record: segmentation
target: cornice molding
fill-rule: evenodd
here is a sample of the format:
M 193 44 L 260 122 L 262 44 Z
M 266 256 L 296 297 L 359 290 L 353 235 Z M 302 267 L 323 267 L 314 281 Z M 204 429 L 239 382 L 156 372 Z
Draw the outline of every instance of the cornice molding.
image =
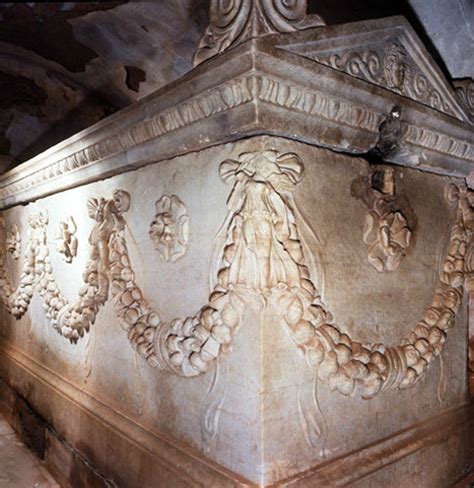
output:
M 466 178 L 474 169 L 474 138 L 471 123 L 445 114 L 426 105 L 293 52 L 282 49 L 282 45 L 305 45 L 327 28 L 318 28 L 290 34 L 268 36 L 250 40 L 196 68 L 186 76 L 133 105 L 64 141 L 0 177 L 0 210 L 177 156 L 252 135 L 275 135 L 354 154 L 366 153 L 377 146 L 381 125 L 389 116 L 394 106 L 404 107 L 400 121 L 403 127 L 403 149 L 386 156 L 384 160 L 432 172 Z
M 470 104 L 473 94 L 466 94 L 473 89 L 464 79 L 452 84 L 444 75 L 425 48 L 413 29 L 403 17 L 389 18 L 349 23 L 321 28 L 318 33 L 303 33 L 292 40 L 281 43 L 279 47 L 322 64 L 398 94 L 463 121 L 471 122 Z

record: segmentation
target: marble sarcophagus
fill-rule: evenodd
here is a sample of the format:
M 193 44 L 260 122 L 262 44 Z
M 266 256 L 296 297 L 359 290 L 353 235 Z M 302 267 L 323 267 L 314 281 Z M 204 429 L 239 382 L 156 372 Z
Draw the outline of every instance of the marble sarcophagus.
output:
M 30 160 L 0 178 L 2 249 L 0 264 L 2 409 L 20 430 L 39 436 L 42 456 L 66 486 L 174 487 L 181 486 L 401 486 L 448 487 L 474 466 L 474 410 L 469 397 L 469 336 L 473 337 L 473 239 L 473 84 L 448 82 L 407 22 L 399 17 L 326 27 L 318 16 L 305 16 L 305 2 L 235 0 L 227 11 L 218 1 L 211 3 L 211 23 L 195 56 L 196 68 L 181 79 Z M 26 429 L 21 413 L 29 412 L 33 429 Z

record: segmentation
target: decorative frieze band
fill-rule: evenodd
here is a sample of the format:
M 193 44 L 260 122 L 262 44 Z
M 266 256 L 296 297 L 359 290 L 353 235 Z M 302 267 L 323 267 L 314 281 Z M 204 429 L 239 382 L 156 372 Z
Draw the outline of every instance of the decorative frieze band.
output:
M 135 147 L 201 120 L 208 118 L 219 113 L 242 105 L 253 100 L 249 77 L 243 77 L 231 81 L 193 97 L 142 122 L 119 133 L 74 152 L 70 155 L 53 162 L 29 173 L 18 175 L 18 178 L 6 178 L 0 182 L 0 201 L 19 192 L 29 189 L 41 183 L 88 165 L 92 164 Z
M 413 124 L 406 124 L 407 131 L 404 134 L 404 140 L 409 143 L 440 153 L 453 156 L 468 161 L 474 161 L 474 145 L 464 140 L 457 139 Z
M 329 121 L 371 132 L 376 133 L 383 119 L 382 115 L 363 107 L 355 105 L 347 101 L 326 95 L 319 91 L 306 89 L 301 86 L 283 81 L 270 76 L 256 75 L 255 79 L 257 88 L 256 95 L 259 100 L 270 103 L 276 106 L 296 111 L 312 116 L 316 115 Z

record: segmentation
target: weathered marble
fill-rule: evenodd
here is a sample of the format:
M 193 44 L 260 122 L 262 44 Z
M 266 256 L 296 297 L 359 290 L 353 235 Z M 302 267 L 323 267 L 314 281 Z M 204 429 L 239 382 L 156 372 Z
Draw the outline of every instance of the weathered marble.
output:
M 0 202 L 3 230 L 16 226 L 21 257 L 16 261 L 7 252 L 6 231 L 1 233 L 0 290 L 2 305 L 0 374 L 8 386 L 0 389 L 0 404 L 17 425 L 23 425 L 15 407 L 21 397 L 37 415 L 31 427 L 42 441 L 45 460 L 60 477 L 76 486 L 113 483 L 119 486 L 380 486 L 396 478 L 402 486 L 446 487 L 472 469 L 474 416 L 468 393 L 468 292 L 472 291 L 473 195 L 463 180 L 473 169 L 472 123 L 465 108 L 405 22 L 398 18 L 349 26 L 325 27 L 250 40 L 201 64 L 191 75 L 57 146 L 0 178 Z M 403 65 L 419 61 L 420 72 L 447 104 L 441 105 L 406 91 L 394 58 L 376 83 L 313 56 L 322 49 L 347 50 L 350 31 L 359 40 L 351 46 L 370 45 L 379 34 L 390 49 L 395 39 L 412 56 Z M 379 158 L 379 165 L 354 155 L 370 151 Z M 430 462 L 429 474 L 420 468 Z
M 55 482 L 51 476 L 35 457 L 18 438 L 14 431 L 1 415 L 0 417 L 0 486 L 7 488 L 23 488 L 27 487 L 44 488 L 59 488 L 59 485 Z
M 199 375 L 199 370 L 188 369 L 167 372 L 155 369 L 149 355 L 116 321 L 122 309 L 112 306 L 123 294 L 105 302 L 93 322 L 75 336 L 48 308 L 49 320 L 40 308 L 47 295 L 34 294 L 27 313 L 18 322 L 4 317 L 2 351 L 9 360 L 3 360 L 3 374 L 25 395 L 20 364 L 30 363 L 35 373 L 50 383 L 54 380 L 61 392 L 67 384 L 67 397 L 106 421 L 112 431 L 119 428 L 117 422 L 125 422 L 131 439 L 142 429 L 153 436 L 171 438 L 256 483 L 271 484 L 385 438 L 465 402 L 467 358 L 461 347 L 466 333 L 466 314 L 464 306 L 441 354 L 428 369 L 425 379 L 408 389 L 387 390 L 368 400 L 344 390 L 317 379 L 317 404 L 312 400 L 315 378 L 283 317 L 290 306 L 268 280 L 270 275 L 251 275 L 247 254 L 241 254 L 235 269 L 247 274 L 228 278 L 243 287 L 235 299 L 244 300 L 246 310 L 230 347 L 223 350 L 217 378 L 215 364 L 206 376 L 179 378 Z M 379 342 L 395 346 L 422 317 L 435 289 L 437 263 L 443 258 L 454 209 L 444 198 L 445 187 L 451 179 L 397 168 L 398 191 L 404 194 L 416 219 L 415 242 L 394 275 L 380 274 L 368 263 L 363 235 L 366 207 L 350 193 L 355 180 L 368 172 L 367 162 L 275 137 L 260 137 L 205 150 L 58 194 L 5 212 L 6 223 L 26 222 L 30 216 L 48 213 L 47 225 L 43 219 L 47 242 L 53 242 L 57 225 L 69 213 L 78 226 L 78 254 L 71 268 L 55 253 L 48 254 L 54 278 L 64 300 L 75 300 L 89 256 L 87 236 L 94 224 L 87 216 L 87 200 L 103 196 L 109 199 L 117 188 L 130 192 L 130 207 L 123 207 L 131 269 L 147 303 L 164 321 L 196 313 L 203 307 L 216 276 L 212 274 L 224 237 L 220 231 L 228 210 L 238 211 L 233 203 L 226 204 L 231 188 L 218 177 L 232 173 L 220 166 L 223 160 L 239 162 L 243 153 L 277 150 L 284 168 L 304 168 L 291 201 L 301 239 L 305 238 L 310 276 L 338 328 L 360 343 Z M 189 250 L 176 262 L 161 260 L 155 253 L 148 226 L 155 213 L 154 201 L 162 194 L 182 195 L 189 207 Z M 63 413 L 66 408 L 35 388 L 38 396 L 34 407 L 70 442 L 90 453 L 92 464 L 103 467 L 105 476 L 132 487 L 133 467 L 126 473 L 115 471 L 119 458 L 102 460 L 99 445 L 109 438 L 83 436 L 90 421 L 78 423 Z M 10 276 L 24 264 L 6 260 Z M 340 420 L 371 418 L 362 430 L 359 423 Z M 72 343 L 53 330 L 54 323 Z M 234 202 L 240 199 L 234 185 Z M 99 414 L 96 401 L 103 405 Z M 372 412 L 391 412 L 383 416 Z M 22 239 L 27 242 L 26 228 Z M 293 154 L 299 157 L 291 164 Z
M 258 133 L 267 132 L 350 153 L 381 152 L 386 161 L 442 174 L 465 177 L 471 173 L 474 150 L 472 123 L 467 109 L 422 47 L 421 43 L 404 19 L 395 18 L 357 23 L 353 28 L 362 40 L 373 39 L 372 31 L 403 41 L 417 54 L 420 66 L 457 111 L 449 115 L 430 106 L 307 58 L 307 53 L 322 36 L 332 39 L 337 31 L 344 42 L 350 43 L 351 25 L 324 27 L 251 40 L 199 66 L 177 83 L 170 84 L 129 108 L 106 119 L 46 151 L 0 178 L 0 208 L 30 201 L 55 191 L 59 191 L 191 151 Z M 400 115 L 394 120 L 393 107 L 403 107 Z

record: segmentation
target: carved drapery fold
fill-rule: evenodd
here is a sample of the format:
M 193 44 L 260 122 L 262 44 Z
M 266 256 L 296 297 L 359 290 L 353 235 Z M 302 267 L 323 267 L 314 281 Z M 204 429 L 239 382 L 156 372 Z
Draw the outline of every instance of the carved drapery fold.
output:
M 306 16 L 307 0 L 211 0 L 209 13 L 210 21 L 209 26 L 200 42 L 193 61 L 195 66 L 206 60 L 213 57 L 227 49 L 254 37 L 259 37 L 268 34 L 290 32 L 305 28 L 324 25 L 323 19 L 316 15 Z

